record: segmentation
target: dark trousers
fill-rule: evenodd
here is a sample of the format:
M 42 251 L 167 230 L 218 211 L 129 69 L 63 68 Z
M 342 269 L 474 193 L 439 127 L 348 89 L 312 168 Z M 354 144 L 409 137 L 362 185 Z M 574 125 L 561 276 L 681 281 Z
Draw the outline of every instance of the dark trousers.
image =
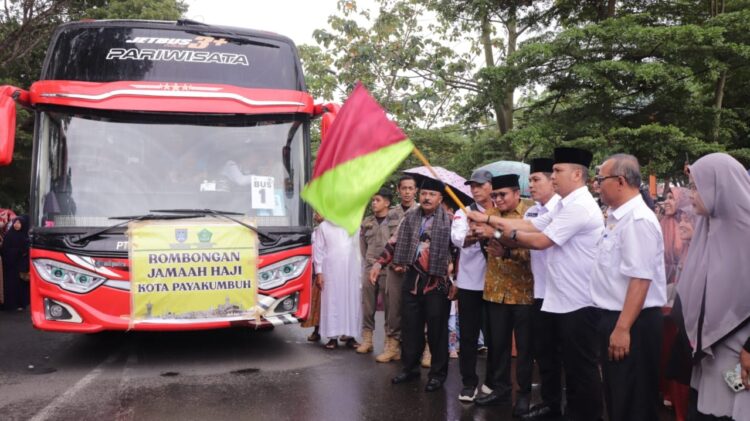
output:
M 484 309 L 483 291 L 468 290 L 459 288 L 457 294 L 459 313 L 458 321 L 460 334 L 459 341 L 460 348 L 459 359 L 460 370 L 464 387 L 476 387 L 480 383 L 476 371 L 477 353 L 479 334 L 482 326 Z
M 511 394 L 513 387 L 511 376 L 512 341 L 515 333 L 517 355 L 516 368 L 516 379 L 519 386 L 519 394 L 526 395 L 531 392 L 531 386 L 533 363 L 531 351 L 531 321 L 532 305 L 501 304 L 489 302 L 485 302 L 490 336 L 488 359 L 493 369 L 491 376 L 496 392 L 502 395 Z
M 535 299 L 531 316 L 532 336 L 532 354 L 538 365 L 541 382 L 541 392 L 542 402 L 552 408 L 561 409 L 562 395 L 561 377 L 562 373 L 561 344 L 551 332 L 555 330 L 554 314 L 541 311 L 543 299 Z
M 660 404 L 659 387 L 659 367 L 662 338 L 663 317 L 660 308 L 648 308 L 642 310 L 630 329 L 630 354 L 621 361 L 610 361 L 608 354 L 610 338 L 620 315 L 617 311 L 600 310 L 599 335 L 602 371 L 604 378 L 604 389 L 609 421 L 627 421 L 631 420 L 658 421 Z
M 602 385 L 599 369 L 597 330 L 598 326 L 598 309 L 588 307 L 567 313 L 553 313 L 554 326 L 552 331 L 544 333 L 554 335 L 561 345 L 563 366 L 565 371 L 565 377 L 567 404 L 566 416 L 571 420 L 580 421 L 599 420 L 602 416 L 603 408 Z
M 421 356 L 423 352 L 425 343 L 424 329 L 427 324 L 427 339 L 431 355 L 431 366 L 428 377 L 437 379 L 442 382 L 446 380 L 449 360 L 448 351 L 448 322 L 450 311 L 450 303 L 445 293 L 435 292 L 427 294 L 414 295 L 409 290 L 416 272 L 410 270 L 405 279 L 402 298 L 402 360 L 404 372 L 419 372 Z

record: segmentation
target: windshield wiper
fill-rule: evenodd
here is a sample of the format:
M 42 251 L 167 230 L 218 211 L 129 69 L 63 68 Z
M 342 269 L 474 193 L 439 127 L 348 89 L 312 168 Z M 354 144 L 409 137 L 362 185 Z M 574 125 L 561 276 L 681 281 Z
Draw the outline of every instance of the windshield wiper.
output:
M 149 214 L 130 216 L 118 216 L 108 218 L 116 220 L 124 219 L 124 221 L 104 228 L 94 232 L 79 237 L 71 241 L 76 244 L 81 244 L 90 239 L 101 235 L 113 229 L 121 227 L 135 221 L 146 220 L 166 220 L 177 219 L 196 218 L 203 217 L 204 213 L 196 213 L 190 214 L 182 213 L 170 215 L 153 214 Z
M 150 212 L 154 212 L 172 214 L 200 214 L 200 216 L 210 215 L 227 219 L 249 229 L 269 241 L 276 242 L 277 238 L 272 237 L 267 233 L 261 231 L 256 227 L 245 223 L 238 219 L 231 217 L 234 216 L 241 216 L 245 214 L 234 212 L 220 211 L 212 209 L 167 209 L 163 210 L 150 210 Z

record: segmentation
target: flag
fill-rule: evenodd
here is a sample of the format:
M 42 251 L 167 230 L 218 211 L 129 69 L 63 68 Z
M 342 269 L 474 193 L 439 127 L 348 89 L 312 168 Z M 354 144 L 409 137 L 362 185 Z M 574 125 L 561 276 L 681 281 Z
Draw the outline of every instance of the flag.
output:
M 371 199 L 388 177 L 412 151 L 414 146 L 398 126 L 387 118 L 385 111 L 372 97 L 362 85 L 358 83 L 334 120 L 321 144 L 315 164 L 312 180 L 303 188 L 301 195 L 323 218 L 345 229 L 349 234 L 353 234 L 360 225 L 364 212 Z

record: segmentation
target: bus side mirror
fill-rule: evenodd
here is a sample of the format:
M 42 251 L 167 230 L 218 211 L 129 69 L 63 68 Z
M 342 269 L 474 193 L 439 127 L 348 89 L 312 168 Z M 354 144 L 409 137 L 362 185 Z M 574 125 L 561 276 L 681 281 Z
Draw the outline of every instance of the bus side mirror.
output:
M 0 166 L 9 165 L 12 161 L 15 140 L 16 114 L 16 105 L 14 95 L 19 89 L 8 85 L 0 86 Z
M 326 104 L 322 105 L 321 130 L 321 142 L 327 138 L 327 134 L 341 107 L 337 104 L 331 103 Z

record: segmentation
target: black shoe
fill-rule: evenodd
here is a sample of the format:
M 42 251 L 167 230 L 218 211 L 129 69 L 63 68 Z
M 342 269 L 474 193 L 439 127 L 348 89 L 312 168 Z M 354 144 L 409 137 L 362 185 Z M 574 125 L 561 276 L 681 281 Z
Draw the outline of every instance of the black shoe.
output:
M 530 406 L 529 396 L 526 394 L 518 394 L 516 400 L 516 402 L 513 409 L 512 413 L 513 417 L 521 417 L 529 412 L 529 404 Z
M 521 419 L 529 421 L 534 420 L 546 420 L 557 419 L 562 416 L 561 410 L 557 407 L 552 407 L 545 403 L 541 403 L 535 405 L 531 407 L 527 413 L 521 416 Z
M 511 402 L 510 394 L 501 394 L 494 391 L 492 393 L 479 397 L 474 400 L 474 403 L 479 406 L 491 406 L 505 404 Z
M 392 384 L 399 384 L 411 381 L 419 378 L 420 374 L 417 372 L 403 372 L 398 375 L 392 378 L 391 381 Z
M 425 392 L 433 392 L 438 390 L 442 388 L 443 382 L 437 379 L 433 378 L 430 378 L 424 388 Z
M 470 403 L 476 399 L 477 395 L 477 388 L 473 386 L 469 386 L 467 387 L 463 387 L 458 397 L 459 401 Z

